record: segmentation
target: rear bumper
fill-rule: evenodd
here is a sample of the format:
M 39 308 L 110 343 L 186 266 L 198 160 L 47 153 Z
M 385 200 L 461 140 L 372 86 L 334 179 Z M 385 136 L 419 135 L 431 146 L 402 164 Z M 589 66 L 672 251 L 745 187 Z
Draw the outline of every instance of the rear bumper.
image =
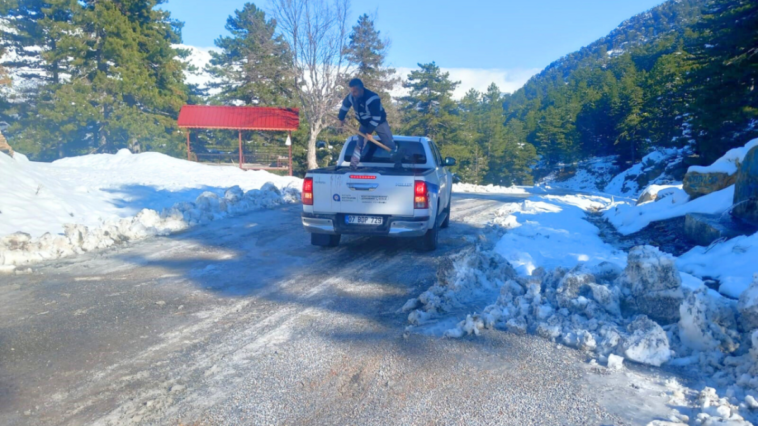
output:
M 345 223 L 345 214 L 322 214 L 302 213 L 302 222 L 304 227 L 307 232 L 320 234 L 345 234 L 370 235 L 396 237 L 414 237 L 423 236 L 431 226 L 429 217 L 403 217 L 383 216 L 384 220 L 382 225 L 350 225 Z

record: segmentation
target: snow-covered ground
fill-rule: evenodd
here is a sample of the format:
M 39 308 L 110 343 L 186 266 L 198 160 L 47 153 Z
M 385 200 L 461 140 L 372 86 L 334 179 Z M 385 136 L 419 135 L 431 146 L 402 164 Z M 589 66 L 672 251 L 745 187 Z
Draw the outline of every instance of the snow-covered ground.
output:
M 597 157 L 581 162 L 576 165 L 576 171 L 575 175 L 566 180 L 560 181 L 556 180 L 556 173 L 552 173 L 543 179 L 543 183 L 551 187 L 584 192 L 602 192 L 603 189 L 613 177 L 617 168 L 614 164 L 616 156 L 608 156 L 606 157 Z
M 0 265 L 17 265 L 107 246 L 119 241 L 133 239 L 153 234 L 165 234 L 229 214 L 238 213 L 281 203 L 297 201 L 301 182 L 298 178 L 278 176 L 264 171 L 243 171 L 234 167 L 205 165 L 177 159 L 158 153 L 131 154 L 127 149 L 115 154 L 100 154 L 66 158 L 50 163 L 29 162 L 21 153 L 12 158 L 0 152 Z
M 492 185 L 493 184 L 485 185 L 478 185 L 466 183 L 455 183 L 453 186 L 453 191 L 460 193 L 490 193 L 513 194 L 527 194 L 527 188 L 525 187 L 514 186 L 508 187 Z

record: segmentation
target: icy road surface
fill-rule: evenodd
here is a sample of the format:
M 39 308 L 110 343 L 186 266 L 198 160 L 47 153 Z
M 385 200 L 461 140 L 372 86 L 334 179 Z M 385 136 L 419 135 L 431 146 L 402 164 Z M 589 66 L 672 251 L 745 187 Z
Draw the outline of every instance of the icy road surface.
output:
M 534 336 L 520 336 L 496 330 L 484 332 L 482 337 L 453 340 L 405 332 L 408 315 L 398 311 L 408 299 L 427 289 L 434 281 L 441 259 L 474 244 L 482 224 L 505 202 L 521 202 L 528 194 L 464 194 L 455 196 L 451 227 L 441 233 L 439 250 L 433 254 L 419 253 L 409 241 L 347 237 L 337 250 L 314 248 L 299 223 L 300 206 L 289 206 L 214 222 L 171 237 L 148 239 L 138 243 L 35 266 L 32 275 L 0 275 L 0 425 L 247 424 L 442 424 L 561 425 L 645 424 L 667 410 L 655 398 L 662 373 L 642 370 L 605 376 L 579 352 Z

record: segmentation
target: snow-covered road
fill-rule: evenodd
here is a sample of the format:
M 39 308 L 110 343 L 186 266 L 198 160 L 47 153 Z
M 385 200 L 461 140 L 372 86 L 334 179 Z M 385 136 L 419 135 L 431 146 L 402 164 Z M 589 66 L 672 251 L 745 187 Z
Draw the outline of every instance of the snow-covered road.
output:
M 408 314 L 399 311 L 408 298 L 417 296 L 435 282 L 438 269 L 446 259 L 488 237 L 481 225 L 496 218 L 504 203 L 523 202 L 527 194 L 460 194 L 455 197 L 451 227 L 440 234 L 441 249 L 432 254 L 419 253 L 408 241 L 347 237 L 338 249 L 325 250 L 310 246 L 300 225 L 298 204 L 216 221 L 169 237 L 159 237 L 38 265 L 30 275 L 9 275 L 0 280 L 0 425 L 42 424 L 488 424 L 644 424 L 669 412 L 664 398 L 666 373 L 637 366 L 609 377 L 604 368 L 587 362 L 585 354 L 534 336 L 486 330 L 477 339 L 447 339 L 406 331 Z

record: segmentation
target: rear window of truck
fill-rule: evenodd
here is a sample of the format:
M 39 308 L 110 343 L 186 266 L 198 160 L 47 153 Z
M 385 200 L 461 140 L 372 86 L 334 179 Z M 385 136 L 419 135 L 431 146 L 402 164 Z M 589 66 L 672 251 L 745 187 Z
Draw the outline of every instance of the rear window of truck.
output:
M 396 141 L 399 151 L 402 155 L 402 164 L 425 164 L 427 161 L 425 150 L 421 142 L 405 141 Z M 374 163 L 395 164 L 391 158 L 390 153 L 377 146 L 372 156 L 365 155 L 361 158 L 361 162 L 366 163 Z M 350 161 L 357 142 L 354 138 L 348 144 L 343 161 L 348 162 Z M 364 147 L 365 154 L 368 147 Z M 366 143 L 370 145 L 374 145 L 370 142 Z

